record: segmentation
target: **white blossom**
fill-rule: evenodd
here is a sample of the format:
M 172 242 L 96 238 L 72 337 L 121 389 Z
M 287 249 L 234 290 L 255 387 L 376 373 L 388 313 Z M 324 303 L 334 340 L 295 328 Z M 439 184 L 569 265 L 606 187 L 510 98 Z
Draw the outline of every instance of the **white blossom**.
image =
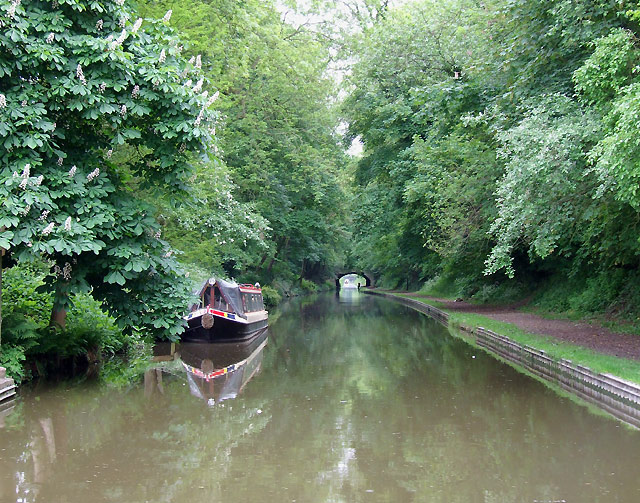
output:
M 43 229 L 42 234 L 45 236 L 49 235 L 53 230 L 55 226 L 56 225 L 52 222 L 51 222 Z
M 55 39 L 55 35 L 52 31 L 47 37 L 46 40 L 49 44 L 53 43 Z
M 185 87 L 191 87 L 192 83 L 192 80 L 190 79 L 185 83 Z
M 20 5 L 21 1 L 22 0 L 12 0 L 11 4 L 7 12 L 8 17 L 11 19 L 15 16 L 16 8 Z
M 39 175 L 34 182 L 35 187 L 36 186 L 40 186 L 42 184 L 44 177 L 43 175 Z
M 128 17 L 123 16 L 123 17 L 119 19 L 119 23 L 118 23 L 121 28 L 124 28 L 126 24 L 127 18 Z
M 87 175 L 87 179 L 88 181 L 92 181 L 94 179 L 98 176 L 100 172 L 99 168 L 95 168 L 92 172 Z
M 196 93 L 200 92 L 201 89 L 203 84 L 204 80 L 202 77 L 196 84 L 193 89 L 193 92 Z
M 219 91 L 216 91 L 209 99 L 207 102 L 206 106 L 208 107 L 210 106 L 218 99 L 219 95 Z
M 195 57 L 193 55 L 188 61 L 188 63 L 193 65 L 195 61 Z
M 4 94 L 0 93 L 0 109 L 4 109 L 7 105 L 6 97 Z
M 29 203 L 22 211 L 22 215 L 25 216 L 29 213 L 31 209 L 31 205 Z
M 125 1 L 126 0 L 115 0 L 115 3 L 119 6 L 123 6 Z
M 99 32 L 100 31 L 102 30 L 104 25 L 104 21 L 101 19 L 99 19 L 96 24 L 96 28 Z
M 113 150 L 111 149 L 109 149 L 106 154 L 107 159 L 110 159 L 113 153 Z
M 99 90 L 102 94 L 105 91 L 106 87 L 106 83 L 104 82 L 102 82 L 99 86 Z
M 21 175 L 23 179 L 28 179 L 30 175 L 30 164 L 26 164 L 24 167 L 22 175 Z
M 172 14 L 172 10 L 171 9 L 167 11 L 162 20 L 165 22 L 168 22 L 170 19 Z
M 135 99 L 138 97 L 140 89 L 139 85 L 136 84 L 133 89 L 131 95 L 132 98 Z
M 77 78 L 81 81 L 82 84 L 86 85 L 86 79 L 83 73 L 83 70 L 80 64 L 78 64 L 76 70 L 76 74 Z
M 160 239 L 162 231 L 161 230 L 160 228 L 154 235 L 154 236 L 156 239 Z
M 65 220 L 64 227 L 66 231 L 70 231 L 71 229 L 71 216 L 70 216 Z
M 164 63 L 166 59 L 166 56 L 165 49 L 162 49 L 162 50 L 159 57 L 159 61 L 160 63 Z
M 204 109 L 201 109 L 194 123 L 195 126 L 199 126 L 201 122 L 203 117 Z
M 39 220 L 44 222 L 48 218 L 49 212 L 50 214 L 49 210 L 44 210 L 39 218 Z
M 23 107 L 26 107 L 28 103 L 27 104 L 27 100 L 23 100 L 21 103 L 22 108 Z
M 111 42 L 110 46 L 111 50 L 114 50 L 123 43 L 126 38 L 127 34 L 126 30 L 123 29 L 121 33 L 117 39 L 112 42 Z
M 201 55 L 199 54 L 198 54 L 195 61 L 195 67 L 199 69 L 202 67 Z
M 126 105 L 123 104 L 121 107 L 120 111 L 120 115 L 123 116 L 127 113 L 127 109 Z
M 59 157 L 57 161 L 57 165 L 60 166 L 62 166 L 63 162 L 63 158 L 61 157 Z
M 132 33 L 137 33 L 141 26 L 143 21 L 142 18 L 138 18 L 134 24 L 133 28 L 132 29 Z
M 77 166 L 75 165 L 73 165 L 69 171 L 68 174 L 69 177 L 71 178 L 75 176 L 77 170 Z

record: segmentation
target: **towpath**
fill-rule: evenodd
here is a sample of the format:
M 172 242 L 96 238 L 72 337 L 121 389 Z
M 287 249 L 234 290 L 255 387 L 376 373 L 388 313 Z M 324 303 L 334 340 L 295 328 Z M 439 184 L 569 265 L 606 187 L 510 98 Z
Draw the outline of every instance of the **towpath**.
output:
M 439 307 L 447 311 L 473 313 L 483 315 L 495 320 L 512 324 L 527 332 L 541 335 L 550 336 L 559 340 L 588 348 L 600 353 L 636 360 L 640 360 L 640 335 L 614 332 L 599 324 L 565 319 L 552 319 L 522 310 L 523 304 L 503 305 L 479 305 L 427 296 L 417 293 L 395 291 L 418 299 L 422 299 L 426 302 L 435 301 L 439 303 Z

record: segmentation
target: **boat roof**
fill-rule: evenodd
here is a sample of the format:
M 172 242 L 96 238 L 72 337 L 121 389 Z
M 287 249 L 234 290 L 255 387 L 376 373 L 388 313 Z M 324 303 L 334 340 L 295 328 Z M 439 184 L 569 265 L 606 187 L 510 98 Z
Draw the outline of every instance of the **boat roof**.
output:
M 198 296 L 202 295 L 202 294 L 207 287 L 215 285 L 219 288 L 222 294 L 233 310 L 236 314 L 246 319 L 246 315 L 244 311 L 241 296 L 241 292 L 248 293 L 261 293 L 261 289 L 255 285 L 247 284 L 238 285 L 238 284 L 232 281 L 228 281 L 213 277 L 203 282 L 200 287 L 194 293 Z

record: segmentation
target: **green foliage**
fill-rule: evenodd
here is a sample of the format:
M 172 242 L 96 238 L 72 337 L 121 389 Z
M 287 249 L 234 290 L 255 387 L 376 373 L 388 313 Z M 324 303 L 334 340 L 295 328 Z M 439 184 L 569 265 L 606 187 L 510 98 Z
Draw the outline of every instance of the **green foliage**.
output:
M 141 2 L 142 12 L 157 16 L 169 8 L 173 10 L 172 22 L 183 32 L 190 43 L 190 54 L 201 54 L 204 71 L 221 92 L 220 105 L 226 119 L 217 136 L 228 168 L 229 180 L 213 180 L 222 190 L 214 194 L 207 188 L 209 209 L 193 211 L 192 218 L 197 228 L 211 220 L 213 239 L 197 242 L 199 238 L 179 237 L 168 228 L 167 238 L 185 253 L 185 258 L 215 270 L 223 268 L 226 275 L 237 277 L 249 273 L 266 283 L 276 279 L 294 280 L 292 274 L 320 281 L 340 259 L 345 235 L 344 223 L 346 208 L 340 171 L 345 163 L 340 137 L 335 133 L 336 113 L 327 101 L 337 90 L 327 72 L 329 62 L 328 41 L 304 25 L 295 25 L 283 22 L 276 3 L 253 0 L 240 3 L 232 0 L 196 1 L 188 4 L 171 0 Z M 223 196 L 233 193 L 238 208 L 229 208 Z M 244 222 L 248 229 L 233 227 Z M 226 209 L 232 214 L 227 220 Z M 251 215 L 249 221 L 242 213 Z
M 266 286 L 262 286 L 262 291 L 264 303 L 266 307 L 271 308 L 276 306 L 282 301 L 282 297 L 278 291 L 274 288 L 268 285 L 264 285 Z
M 162 222 L 165 238 L 180 252 L 180 262 L 204 266 L 211 273 L 233 276 L 245 271 L 260 260 L 261 255 L 269 251 L 265 239 L 270 230 L 268 223 L 255 209 L 255 203 L 241 203 L 232 196 L 237 189 L 231 179 L 226 167 L 218 162 L 211 162 L 198 164 L 194 177 L 190 181 L 190 196 L 177 205 L 171 201 L 162 201 L 160 218 Z
M 53 303 L 53 296 L 43 288 L 48 268 L 47 264 L 37 261 L 32 263 L 19 264 L 3 272 L 3 343 L 0 357 L 7 368 L 11 368 L 11 376 L 21 380 L 29 377 L 22 365 L 28 359 L 35 362 L 55 360 L 92 353 L 96 358 L 118 352 L 139 340 L 139 334 L 127 335 L 116 325 L 116 321 L 102 310 L 100 304 L 88 294 L 76 294 L 71 296 L 66 327 L 55 331 L 47 327 Z
M 311 281 L 303 279 L 302 278 L 300 286 L 303 292 L 308 293 L 314 293 L 318 291 L 318 285 L 317 285 Z
M 1 17 L 5 28 L 0 35 L 0 124 L 2 170 L 0 227 L 4 227 L 0 244 L 21 261 L 43 256 L 54 265 L 45 283 L 55 295 L 54 311 L 67 309 L 73 293 L 90 291 L 110 309 L 122 327 L 140 326 L 159 336 L 174 336 L 182 331 L 180 316 L 188 297 L 188 285 L 170 254 L 167 243 L 156 238 L 158 228 L 153 209 L 142 203 L 135 193 L 140 187 L 180 188 L 190 173 L 189 156 L 201 155 L 212 140 L 211 128 L 217 115 L 209 108 L 215 99 L 201 90 L 204 81 L 197 62 L 186 62 L 179 41 L 165 20 L 139 20 L 127 5 L 109 1 L 62 1 L 54 3 L 39 1 L 3 5 Z M 127 144 L 139 153 L 127 170 L 112 160 L 112 153 Z
M 5 367 L 8 376 L 14 379 L 17 384 L 19 384 L 28 377 L 24 367 L 24 363 L 26 359 L 24 346 L 17 346 L 10 344 L 4 343 L 0 352 L 0 366 Z
M 599 131 L 598 117 L 586 112 L 570 99 L 561 95 L 553 95 L 537 100 L 534 108 L 525 110 L 523 119 L 515 126 L 498 134 L 498 138 L 502 144 L 499 154 L 506 162 L 505 173 L 496 190 L 498 213 L 490 228 L 496 243 L 487 261 L 487 272 L 492 273 L 504 267 L 509 275 L 513 277 L 512 253 L 516 243 L 528 248 L 530 255 L 545 258 L 552 254 L 569 254 L 572 250 L 572 241 L 566 238 L 576 235 L 580 228 L 588 225 L 598 207 L 594 195 L 598 180 L 587 167 L 585 153 L 595 140 Z
M 633 67 L 638 63 L 638 51 L 635 46 L 633 34 L 627 30 L 617 29 L 606 36 L 596 41 L 594 45 L 594 51 L 574 73 L 573 78 L 576 89 L 580 94 L 581 99 L 588 104 L 608 108 L 620 89 L 631 83 Z

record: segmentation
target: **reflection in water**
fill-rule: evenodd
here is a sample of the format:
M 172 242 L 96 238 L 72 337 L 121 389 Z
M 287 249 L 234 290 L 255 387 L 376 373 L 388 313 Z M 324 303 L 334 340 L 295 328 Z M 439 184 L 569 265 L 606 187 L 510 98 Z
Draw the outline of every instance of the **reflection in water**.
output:
M 244 355 L 223 358 L 224 351 L 168 345 L 154 355 L 153 367 L 128 386 L 116 388 L 95 383 L 42 387 L 26 391 L 0 431 L 0 502 L 178 502 L 202 501 L 395 502 L 522 502 L 545 501 L 593 502 L 640 502 L 640 432 L 627 429 L 614 420 L 595 415 L 453 337 L 433 321 L 402 306 L 363 295 L 353 305 L 333 296 L 319 296 L 314 303 L 304 299 L 282 305 L 280 318 L 270 328 L 268 345 L 245 349 Z M 255 376 L 234 400 L 219 401 L 231 389 L 214 381 L 213 393 L 208 393 L 206 375 L 244 361 L 245 374 Z M 209 408 L 193 396 L 189 380 L 199 378 L 196 395 L 214 399 L 219 406 Z M 185 372 L 185 365 L 200 370 L 203 376 Z
M 179 345 L 179 353 L 182 364 L 187 374 L 191 394 L 206 400 L 209 405 L 236 397 L 242 390 L 248 381 L 260 371 L 261 367 L 263 351 L 267 343 L 267 329 L 263 333 L 247 341 L 240 342 L 196 343 L 185 343 Z
M 185 373 L 191 394 L 206 401 L 211 406 L 228 399 L 235 398 L 243 389 L 247 382 L 260 372 L 263 352 L 268 340 L 268 330 L 266 329 L 251 338 L 242 341 L 169 343 L 157 343 L 153 349 L 153 362 L 180 362 Z M 163 374 L 166 373 L 170 375 L 175 373 L 175 365 L 151 368 L 144 373 L 145 397 L 150 398 L 157 394 L 164 395 Z
M 356 288 L 344 288 L 344 287 L 336 291 L 336 296 L 341 304 L 355 306 L 361 305 L 361 301 L 365 295 Z

